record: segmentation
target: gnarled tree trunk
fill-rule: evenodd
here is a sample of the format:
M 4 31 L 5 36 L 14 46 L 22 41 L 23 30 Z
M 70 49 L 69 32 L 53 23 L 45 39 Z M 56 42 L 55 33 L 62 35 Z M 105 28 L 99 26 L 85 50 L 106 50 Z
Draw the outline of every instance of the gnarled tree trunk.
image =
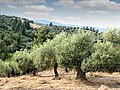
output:
M 54 71 L 55 77 L 58 77 L 59 76 L 57 71 L 58 65 L 58 63 L 55 63 L 54 66 Z
M 80 68 L 75 70 L 77 71 L 76 79 L 80 79 L 82 81 L 87 80 L 86 75 L 85 71 L 84 73 Z
M 58 63 L 56 61 L 54 64 L 54 70 L 55 78 L 54 76 L 53 80 L 60 80 L 61 78 L 59 76 L 58 71 L 57 73 Z

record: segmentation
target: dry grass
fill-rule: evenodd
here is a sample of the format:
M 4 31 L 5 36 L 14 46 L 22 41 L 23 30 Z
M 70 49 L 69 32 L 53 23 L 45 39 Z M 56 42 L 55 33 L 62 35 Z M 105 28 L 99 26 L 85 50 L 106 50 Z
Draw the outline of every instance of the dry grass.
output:
M 41 72 L 38 73 L 38 76 L 33 77 L 29 75 L 25 75 L 17 77 L 5 78 L 0 78 L 0 90 L 120 90 L 120 73 L 115 73 L 111 74 L 105 73 L 92 73 L 92 77 L 89 73 L 87 74 L 88 80 L 91 82 L 83 82 L 73 79 L 75 78 L 75 74 L 77 74 L 73 71 L 69 72 L 70 73 L 65 73 L 64 70 L 60 69 L 59 68 L 59 72 L 62 79 L 60 80 L 52 80 L 54 76 L 53 71 L 49 70 Z M 94 82 L 96 84 L 93 84 Z M 93 83 L 91 83 L 92 81 Z

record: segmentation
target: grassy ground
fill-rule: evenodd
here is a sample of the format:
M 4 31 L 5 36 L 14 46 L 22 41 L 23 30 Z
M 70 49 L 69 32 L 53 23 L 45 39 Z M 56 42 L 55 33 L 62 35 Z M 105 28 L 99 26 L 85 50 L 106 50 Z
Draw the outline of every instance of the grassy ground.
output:
M 5 78 L 0 78 L 0 90 L 120 90 L 120 73 L 115 73 L 111 74 L 105 73 L 92 73 L 92 75 L 89 73 L 87 73 L 87 77 L 90 82 L 80 82 L 82 81 L 75 80 L 75 74 L 77 74 L 73 71 L 68 72 L 70 73 L 65 73 L 64 70 L 60 69 L 58 70 L 60 75 L 62 79 L 60 80 L 52 80 L 54 77 L 53 71 L 51 70 L 49 70 L 41 72 L 38 73 L 38 76 L 32 77 L 34 76 L 26 75 L 21 76 L 17 77 Z M 91 82 L 93 83 L 90 83 Z

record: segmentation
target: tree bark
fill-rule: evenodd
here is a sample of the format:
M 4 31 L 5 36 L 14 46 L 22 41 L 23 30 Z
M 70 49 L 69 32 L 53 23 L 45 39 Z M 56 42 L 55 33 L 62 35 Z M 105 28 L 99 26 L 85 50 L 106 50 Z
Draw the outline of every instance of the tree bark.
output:
M 59 76 L 58 71 L 57 73 L 58 63 L 56 61 L 54 64 L 54 70 L 55 78 L 54 76 L 53 80 L 60 80 L 61 78 Z
M 10 78 L 10 73 L 9 74 L 8 72 L 7 77 Z
M 33 76 L 37 76 L 36 73 L 36 71 L 33 71 Z
M 68 73 L 69 72 L 67 68 L 65 68 L 65 72 Z
M 76 79 L 78 79 L 82 81 L 87 80 L 86 75 L 87 74 L 80 69 L 76 69 L 77 72 Z
M 57 61 L 54 65 L 54 71 L 55 77 L 59 77 L 57 70 L 58 66 L 58 65 Z

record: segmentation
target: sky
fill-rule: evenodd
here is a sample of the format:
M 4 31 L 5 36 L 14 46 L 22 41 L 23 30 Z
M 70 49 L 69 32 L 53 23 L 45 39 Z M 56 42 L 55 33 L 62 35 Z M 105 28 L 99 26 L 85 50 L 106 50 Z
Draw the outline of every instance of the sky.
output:
M 65 24 L 71 24 L 83 26 L 90 26 L 102 28 L 120 28 L 120 0 L 0 0 L 0 14 L 12 15 L 27 18 L 33 20 L 48 20 L 57 22 Z

